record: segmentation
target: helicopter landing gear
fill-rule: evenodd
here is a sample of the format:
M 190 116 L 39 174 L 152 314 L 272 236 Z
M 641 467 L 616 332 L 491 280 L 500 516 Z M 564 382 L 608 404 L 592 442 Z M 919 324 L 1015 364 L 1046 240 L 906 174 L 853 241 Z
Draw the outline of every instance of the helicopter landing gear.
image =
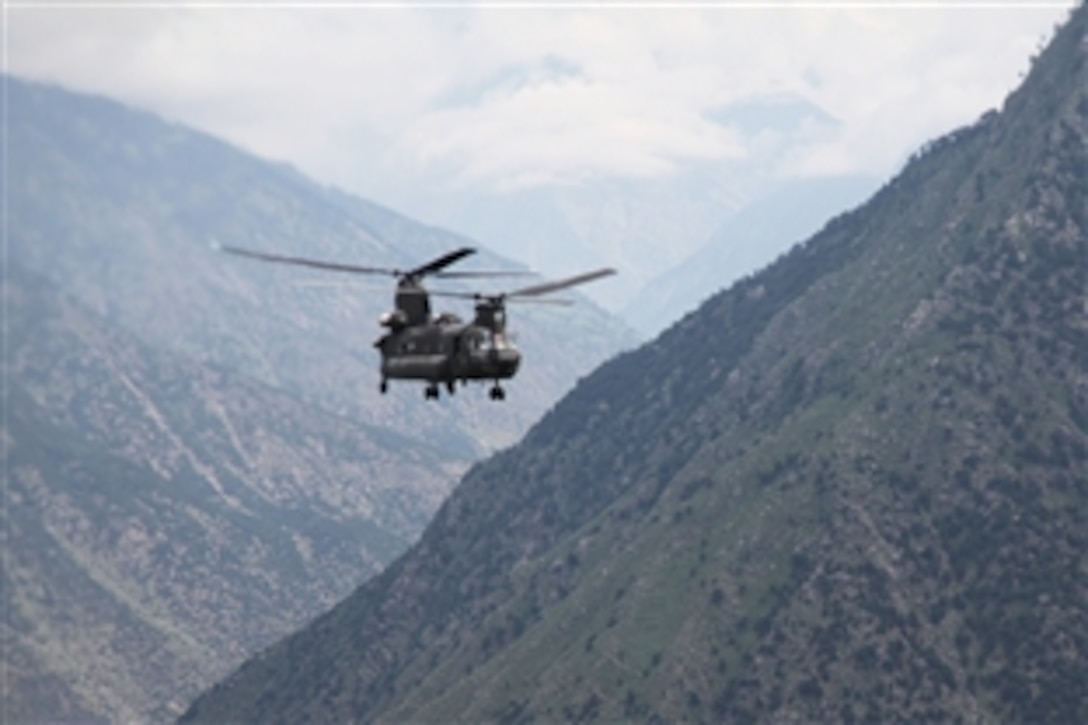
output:
M 455 381 L 451 379 L 446 382 L 446 388 L 449 395 L 453 396 L 455 392 Z
M 439 397 L 439 390 L 436 384 L 429 384 L 424 390 L 424 395 L 425 399 L 430 400 L 432 399 L 437 400 Z
M 489 396 L 491 400 L 500 401 L 505 400 L 505 392 L 503 388 L 497 383 L 489 390 Z
M 388 383 L 386 379 L 382 379 L 380 383 L 379 388 L 381 394 L 386 394 L 388 390 Z

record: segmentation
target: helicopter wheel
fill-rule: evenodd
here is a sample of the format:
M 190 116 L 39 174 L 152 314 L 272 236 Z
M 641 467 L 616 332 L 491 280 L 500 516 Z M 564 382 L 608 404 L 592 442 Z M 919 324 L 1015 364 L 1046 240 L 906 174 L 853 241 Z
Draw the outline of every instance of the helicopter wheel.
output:
M 500 401 L 505 400 L 505 392 L 503 388 L 497 384 L 490 389 L 489 395 L 491 400 Z
M 426 387 L 424 391 L 424 397 L 429 400 L 432 399 L 437 400 L 439 397 L 439 390 L 437 385 L 431 384 Z

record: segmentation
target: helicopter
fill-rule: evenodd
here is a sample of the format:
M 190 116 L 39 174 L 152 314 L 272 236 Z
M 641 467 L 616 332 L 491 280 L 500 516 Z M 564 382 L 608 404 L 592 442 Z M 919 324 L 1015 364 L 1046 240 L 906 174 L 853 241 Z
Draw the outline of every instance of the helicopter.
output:
M 445 271 L 447 267 L 476 252 L 474 248 L 464 247 L 449 252 L 411 270 L 363 266 L 269 253 L 218 244 L 220 251 L 259 260 L 348 273 L 390 275 L 397 279 L 393 310 L 382 315 L 378 323 L 387 330 L 374 344 L 381 356 L 379 391 L 385 395 L 391 379 L 418 380 L 425 382 L 424 398 L 438 400 L 441 384 L 453 396 L 457 382 L 464 386 L 470 381 L 491 381 L 490 400 L 505 400 L 505 390 L 500 381 L 511 379 L 519 371 L 522 355 L 507 334 L 506 301 L 523 301 L 570 304 L 567 300 L 545 299 L 543 295 L 590 282 L 616 273 L 614 269 L 603 268 L 562 279 L 495 294 L 451 291 L 427 291 L 422 284 L 423 277 L 450 278 L 480 278 L 523 275 L 523 272 Z M 431 314 L 430 296 L 469 299 L 475 302 L 475 318 L 467 323 L 453 313 Z

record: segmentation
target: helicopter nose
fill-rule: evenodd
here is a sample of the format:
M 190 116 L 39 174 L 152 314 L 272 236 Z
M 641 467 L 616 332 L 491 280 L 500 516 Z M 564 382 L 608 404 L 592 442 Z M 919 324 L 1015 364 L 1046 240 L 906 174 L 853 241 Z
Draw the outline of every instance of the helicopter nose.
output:
M 495 351 L 493 362 L 500 377 L 510 377 L 515 374 L 520 364 L 521 356 L 519 351 L 511 348 Z

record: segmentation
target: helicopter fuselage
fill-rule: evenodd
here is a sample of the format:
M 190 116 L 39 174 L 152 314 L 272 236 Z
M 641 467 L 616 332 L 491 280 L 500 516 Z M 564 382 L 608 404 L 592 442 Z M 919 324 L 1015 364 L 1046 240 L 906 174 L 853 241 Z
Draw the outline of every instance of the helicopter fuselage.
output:
M 457 321 L 444 321 L 440 318 L 436 321 L 392 330 L 376 341 L 375 346 L 381 354 L 382 390 L 387 379 L 411 379 L 429 382 L 428 397 L 437 397 L 437 384 L 444 383 L 451 394 L 457 382 L 466 383 L 471 380 L 489 380 L 497 383 L 492 390 L 492 398 L 503 397 L 498 382 L 515 376 L 520 364 L 521 354 L 503 333 L 497 333 L 488 328 L 474 323 L 468 324 Z

